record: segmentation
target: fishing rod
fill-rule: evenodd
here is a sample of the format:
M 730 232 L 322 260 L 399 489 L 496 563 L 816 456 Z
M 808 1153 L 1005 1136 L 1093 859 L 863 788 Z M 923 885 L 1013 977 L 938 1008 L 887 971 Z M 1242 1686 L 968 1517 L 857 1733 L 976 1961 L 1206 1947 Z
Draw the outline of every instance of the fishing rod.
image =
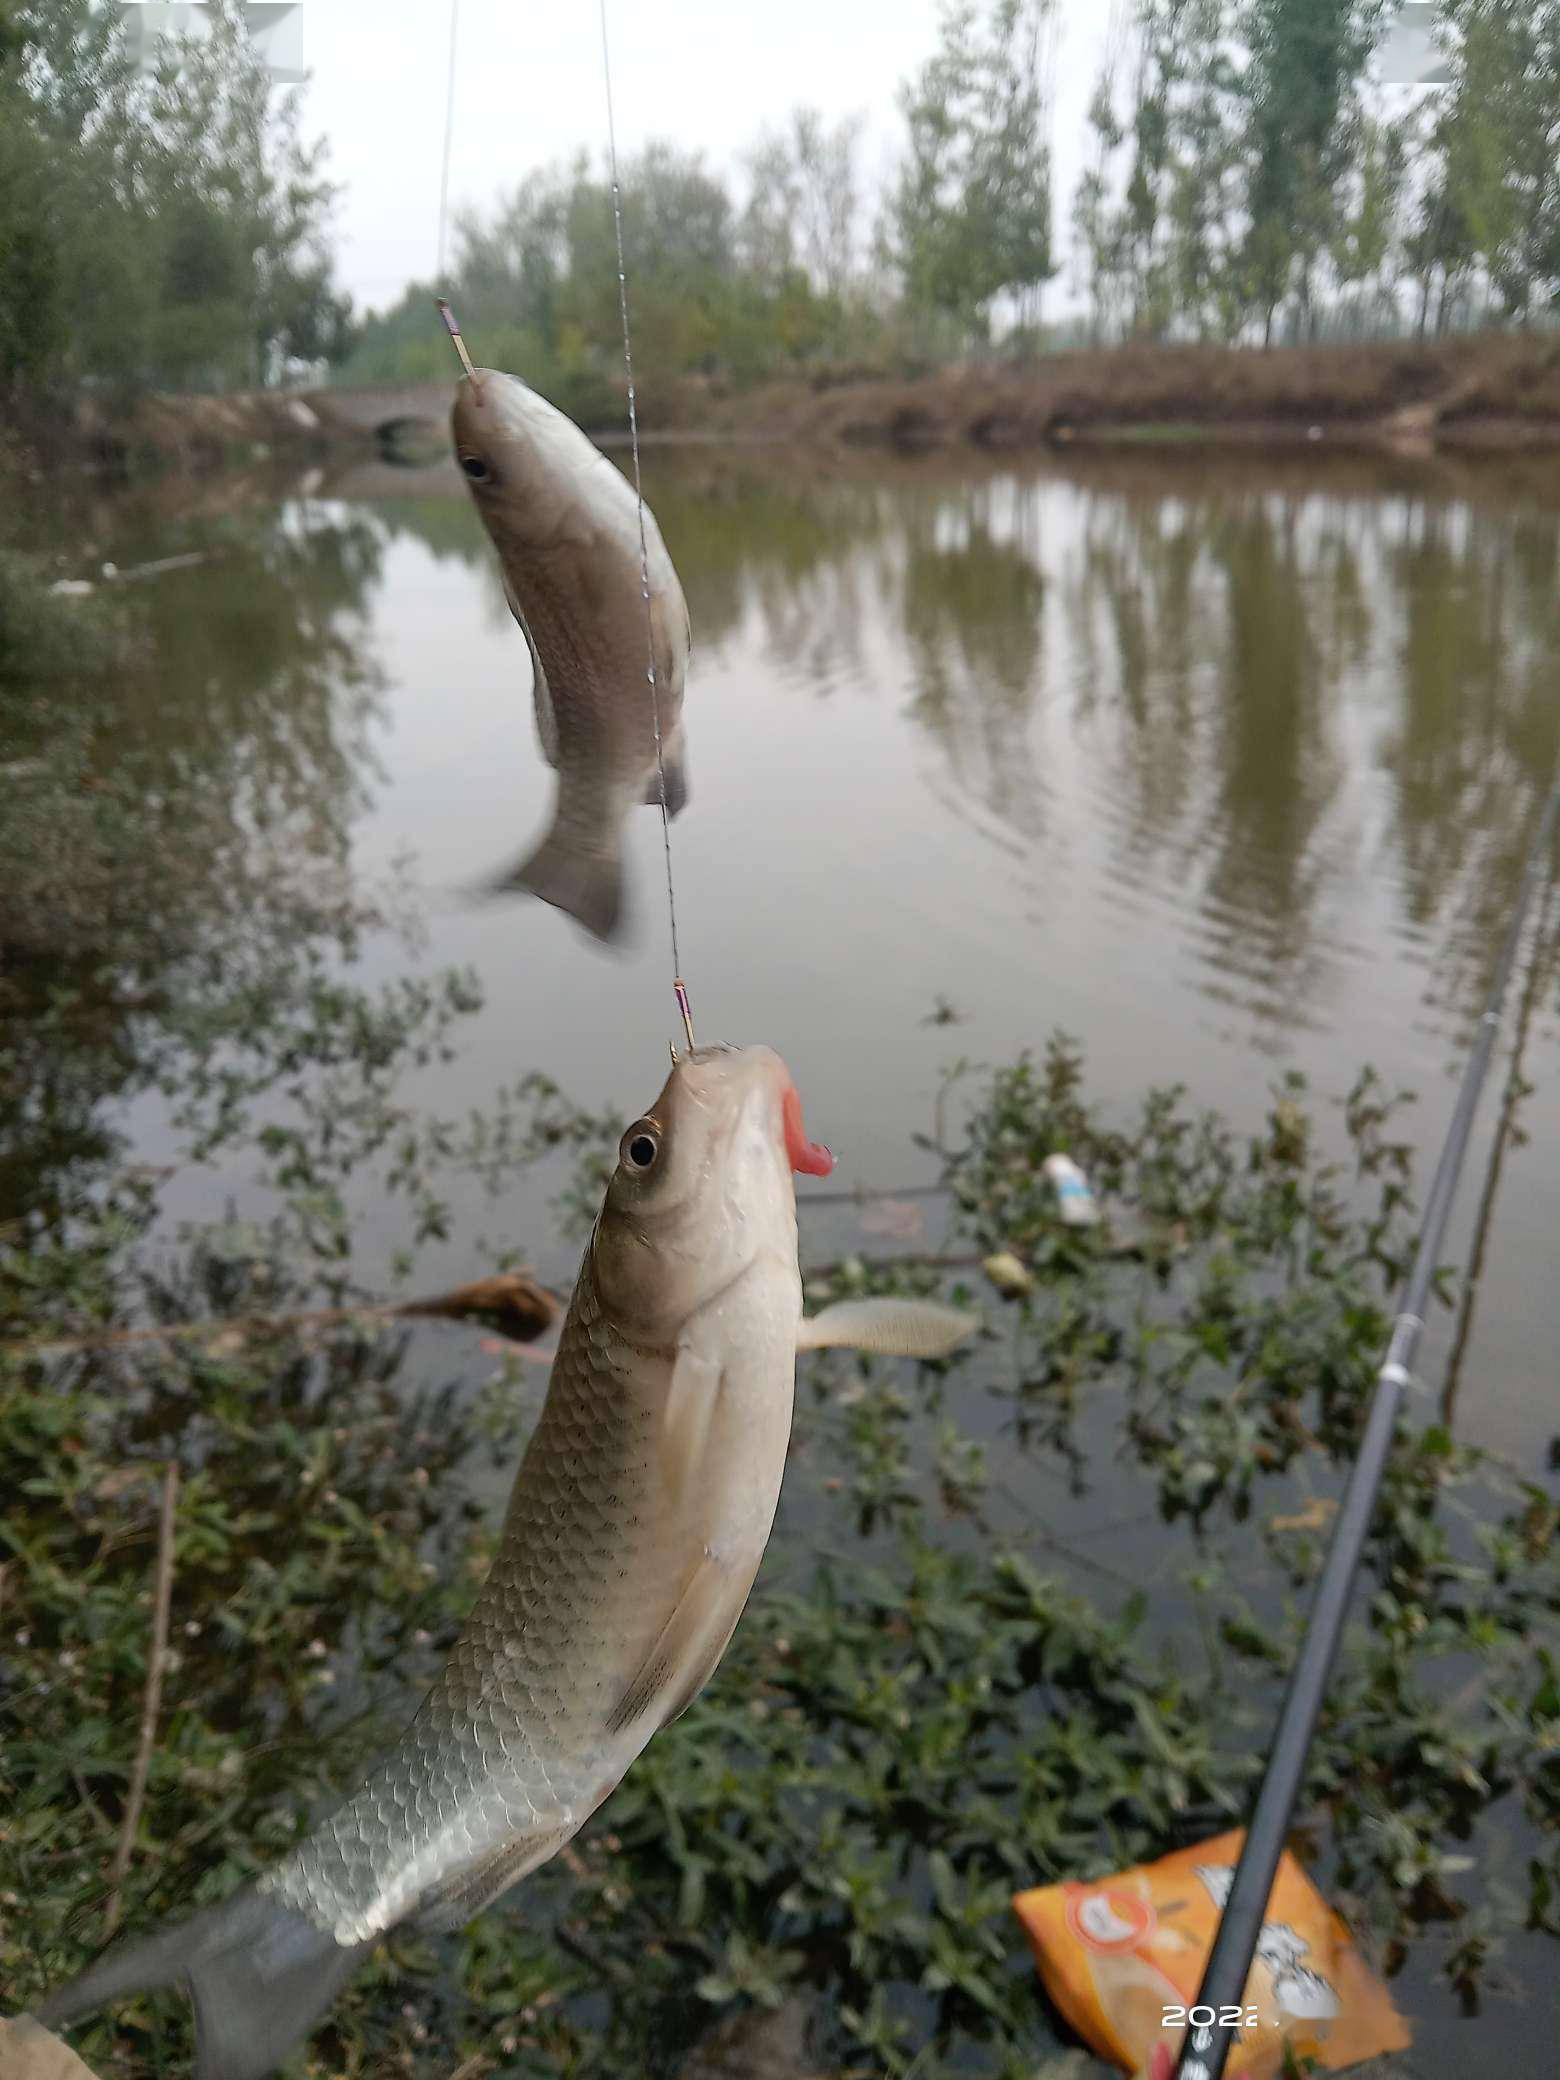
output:
M 694 1027 L 687 986 L 682 976 L 673 874 L 672 852 L 649 571 L 635 382 L 633 370 L 622 208 L 616 140 L 607 8 L 607 0 L 598 0 L 608 135 L 609 160 L 633 477 L 638 517 L 641 587 L 645 610 L 647 649 L 647 680 L 650 690 L 664 856 L 674 994 L 680 1010 L 690 1055 L 695 1049 Z M 678 1060 L 675 1042 L 671 1048 L 673 1064 Z
M 1443 1239 L 1532 897 L 1538 885 L 1560 808 L 1560 773 L 1557 769 L 1538 824 L 1515 906 L 1434 1176 L 1416 1252 L 1373 1391 L 1365 1432 L 1342 1498 L 1302 1644 L 1278 1718 L 1272 1749 L 1192 2013 L 1212 2013 L 1213 2022 L 1193 2024 L 1181 2047 L 1174 2080 L 1219 2080 L 1238 2029 L 1218 2019 L 1232 2009 L 1239 2011 L 1334 1658 L 1338 1647 L 1382 1478 L 1391 1451 L 1402 1393 L 1412 1382 L 1412 1367 Z

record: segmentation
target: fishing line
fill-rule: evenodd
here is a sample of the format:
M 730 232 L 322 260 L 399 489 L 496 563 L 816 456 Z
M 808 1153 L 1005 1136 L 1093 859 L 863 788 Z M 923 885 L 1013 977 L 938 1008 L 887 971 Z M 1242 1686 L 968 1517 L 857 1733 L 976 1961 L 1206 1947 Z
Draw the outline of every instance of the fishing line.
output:
M 666 877 L 674 987 L 690 1052 L 696 1046 L 687 989 L 681 975 L 670 835 L 657 676 L 637 420 L 636 389 L 633 376 L 620 188 L 616 147 L 606 0 L 600 0 L 600 21 L 608 129 L 609 157 L 632 461 L 639 530 L 641 586 L 645 610 L 648 662 L 647 675 L 651 696 Z
M 448 287 L 445 274 L 448 221 L 448 204 L 453 132 L 459 7 L 459 0 L 451 0 L 446 117 L 440 195 L 436 279 L 440 288 Z
M 1386 1356 L 1378 1371 L 1359 1448 L 1335 1517 L 1333 1533 L 1275 1731 L 1263 1779 L 1197 1995 L 1197 2013 L 1239 2014 L 1259 1936 L 1368 1535 L 1381 1482 L 1395 1439 L 1399 1408 L 1405 1389 L 1414 1383 L 1413 1364 L 1431 1295 L 1442 1241 L 1531 903 L 1546 867 L 1560 806 L 1560 773 L 1557 769 L 1540 815 L 1510 922 L 1434 1174 L 1411 1270 L 1399 1298 Z M 1183 2041 L 1175 2071 L 1178 2080 L 1219 2080 L 1238 2032 L 1221 2022 L 1193 2026 Z

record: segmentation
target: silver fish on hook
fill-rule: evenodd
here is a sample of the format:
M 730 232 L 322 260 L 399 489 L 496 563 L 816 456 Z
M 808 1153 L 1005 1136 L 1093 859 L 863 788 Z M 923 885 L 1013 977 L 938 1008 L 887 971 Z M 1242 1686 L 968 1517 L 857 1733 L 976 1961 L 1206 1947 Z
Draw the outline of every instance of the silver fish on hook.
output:
M 652 512 L 645 506 L 642 571 L 639 503 L 631 484 L 574 423 L 510 373 L 475 367 L 455 399 L 451 422 L 456 456 L 502 566 L 507 599 L 531 651 L 537 728 L 544 756 L 559 776 L 551 825 L 538 846 L 493 887 L 527 891 L 564 910 L 602 940 L 620 937 L 624 909 L 622 843 L 625 820 L 635 805 L 661 803 L 674 819 L 688 798 L 682 700 L 692 632 L 682 588 Z
M 649 1111 L 627 1128 L 562 1331 L 543 1409 L 517 1474 L 496 1559 L 444 1670 L 398 1743 L 348 1802 L 250 1886 L 187 1921 L 111 1948 L 37 2012 L 51 2028 L 142 1988 L 183 1983 L 198 2017 L 195 2080 L 261 2080 L 290 2052 L 385 1933 L 406 1920 L 428 1929 L 457 1928 L 561 1849 L 610 1794 L 649 1741 L 688 1707 L 718 1666 L 743 1611 L 771 1531 L 790 1439 L 797 1351 L 833 1346 L 942 1357 L 977 1326 L 970 1317 L 923 1300 L 854 1299 L 803 1317 L 793 1172 L 827 1175 L 833 1158 L 805 1134 L 799 1096 L 782 1059 L 768 1047 L 705 1046 L 679 1059 Z

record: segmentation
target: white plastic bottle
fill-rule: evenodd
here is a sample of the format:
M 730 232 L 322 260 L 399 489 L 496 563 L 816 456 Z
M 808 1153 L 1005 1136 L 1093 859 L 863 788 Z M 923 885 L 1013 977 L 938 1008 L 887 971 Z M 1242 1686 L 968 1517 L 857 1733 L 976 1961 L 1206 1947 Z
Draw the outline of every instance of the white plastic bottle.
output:
M 1060 1218 L 1067 1224 L 1081 1226 L 1095 1224 L 1100 1217 L 1086 1175 L 1066 1154 L 1053 1153 L 1042 1164 L 1042 1173 L 1050 1182 L 1056 1194 Z

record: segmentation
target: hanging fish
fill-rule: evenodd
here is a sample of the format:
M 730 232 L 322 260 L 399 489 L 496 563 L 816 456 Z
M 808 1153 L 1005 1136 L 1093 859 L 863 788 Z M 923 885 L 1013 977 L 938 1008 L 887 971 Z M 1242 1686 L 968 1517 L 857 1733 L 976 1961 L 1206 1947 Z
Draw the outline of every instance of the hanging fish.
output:
M 479 368 L 460 385 L 451 419 L 456 456 L 501 561 L 507 598 L 532 655 L 537 729 L 544 755 L 559 775 L 552 824 L 541 845 L 499 885 L 525 889 L 569 913 L 601 939 L 617 937 L 623 909 L 621 844 L 624 821 L 632 806 L 661 801 L 655 734 L 658 711 L 668 814 L 675 817 L 687 799 L 682 702 L 691 634 L 685 598 L 652 512 L 644 508 L 644 546 L 655 669 L 655 699 L 652 705 L 638 499 L 621 473 L 567 417 L 512 375 Z
M 783 1061 L 769 1048 L 706 1046 L 682 1055 L 649 1113 L 629 1125 L 574 1291 L 541 1415 L 517 1474 L 495 1563 L 443 1672 L 397 1746 L 344 1806 L 253 1885 L 189 1921 L 111 1949 L 38 2011 L 54 2027 L 129 1992 L 182 1980 L 195 2000 L 198 2080 L 260 2080 L 290 2051 L 381 1937 L 405 1919 L 436 1930 L 457 1927 L 558 1851 L 606 1798 L 654 1734 L 684 1711 L 717 1667 L 746 1602 L 772 1527 L 790 1435 L 796 1351 L 835 1345 L 929 1357 L 943 1355 L 975 1327 L 970 1318 L 930 1302 L 857 1299 L 803 1318 L 793 1174 L 827 1175 L 834 1159 L 805 1136 L 799 1099 Z

